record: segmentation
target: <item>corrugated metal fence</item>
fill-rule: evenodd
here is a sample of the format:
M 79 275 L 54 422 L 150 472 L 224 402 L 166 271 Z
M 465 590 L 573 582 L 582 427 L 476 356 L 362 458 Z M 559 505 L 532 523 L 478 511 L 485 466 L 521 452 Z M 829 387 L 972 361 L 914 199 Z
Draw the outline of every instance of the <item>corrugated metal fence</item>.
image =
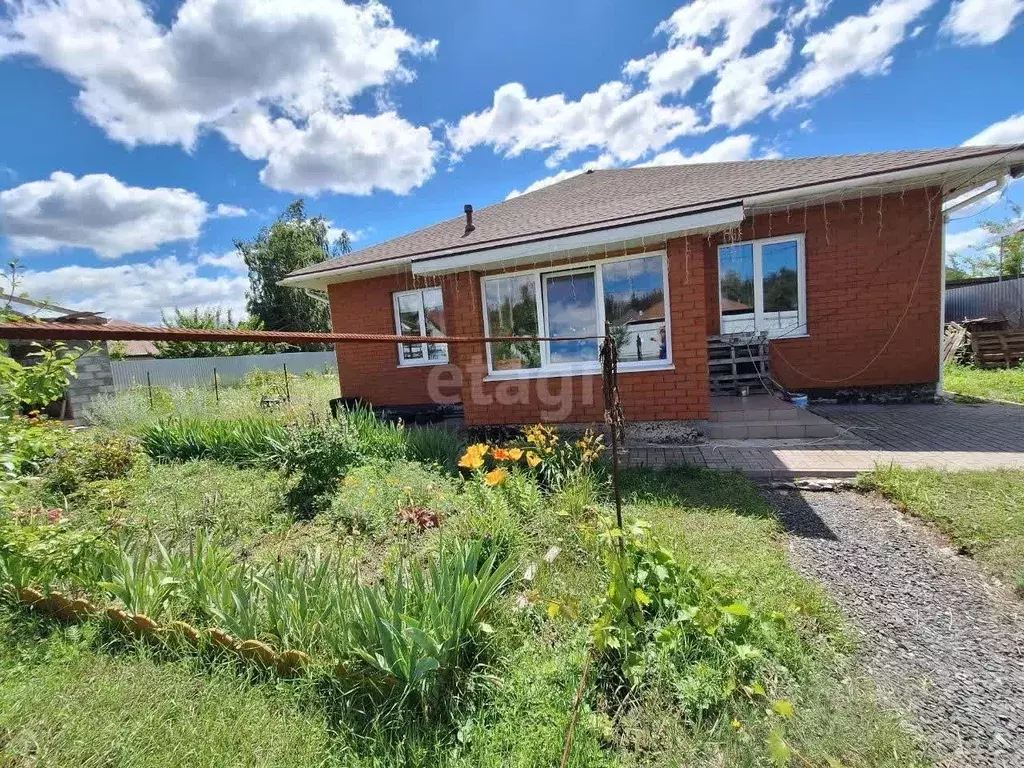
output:
M 947 287 L 945 305 L 945 320 L 950 322 L 982 318 L 996 319 L 1005 318 L 1012 327 L 1024 326 L 1024 277 L 999 281 L 952 287 Z
M 111 361 L 114 388 L 118 391 L 147 385 L 147 371 L 153 384 L 161 386 L 213 386 L 214 368 L 220 385 L 227 385 L 241 380 L 252 370 L 282 371 L 285 364 L 289 374 L 301 374 L 311 370 L 322 371 L 336 368 L 336 357 L 334 351 L 324 351 L 222 357 Z

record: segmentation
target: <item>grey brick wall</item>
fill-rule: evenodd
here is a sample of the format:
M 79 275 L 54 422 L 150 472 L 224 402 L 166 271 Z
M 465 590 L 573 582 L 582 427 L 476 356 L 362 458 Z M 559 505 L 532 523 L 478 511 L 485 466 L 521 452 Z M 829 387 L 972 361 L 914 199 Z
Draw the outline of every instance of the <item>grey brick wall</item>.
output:
M 112 393 L 114 390 L 110 359 L 105 345 L 101 344 L 97 350 L 82 356 L 77 362 L 78 377 L 71 381 L 68 392 L 69 417 L 80 423 L 84 421 L 88 404 L 100 394 Z M 88 343 L 68 345 L 81 349 L 90 347 Z

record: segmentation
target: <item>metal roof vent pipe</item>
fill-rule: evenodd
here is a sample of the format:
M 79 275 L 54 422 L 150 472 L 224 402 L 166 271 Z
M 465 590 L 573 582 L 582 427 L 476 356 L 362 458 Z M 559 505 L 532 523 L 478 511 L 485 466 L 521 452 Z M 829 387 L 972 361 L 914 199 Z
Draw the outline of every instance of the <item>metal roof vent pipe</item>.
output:
M 468 235 L 475 230 L 475 226 L 473 223 L 473 206 L 470 204 L 465 204 L 464 209 L 466 221 L 464 236 Z

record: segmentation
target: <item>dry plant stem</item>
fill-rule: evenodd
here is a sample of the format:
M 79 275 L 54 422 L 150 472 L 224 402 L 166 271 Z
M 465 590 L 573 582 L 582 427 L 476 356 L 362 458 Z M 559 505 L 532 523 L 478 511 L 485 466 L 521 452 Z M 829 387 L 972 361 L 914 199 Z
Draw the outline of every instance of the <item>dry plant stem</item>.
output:
M 566 768 L 571 751 L 574 734 L 574 730 L 578 715 L 579 710 L 588 677 L 592 654 L 588 647 L 580 682 L 576 693 L 561 760 L 560 764 L 560 768 Z

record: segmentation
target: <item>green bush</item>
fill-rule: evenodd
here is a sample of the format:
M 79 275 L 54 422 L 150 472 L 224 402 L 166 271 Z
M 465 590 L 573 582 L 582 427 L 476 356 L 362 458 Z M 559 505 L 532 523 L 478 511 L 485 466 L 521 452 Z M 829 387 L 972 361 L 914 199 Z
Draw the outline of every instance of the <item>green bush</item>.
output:
M 434 511 L 446 518 L 455 508 L 455 500 L 462 482 L 443 475 L 416 462 L 410 461 L 389 462 L 376 460 L 368 464 L 356 467 L 348 472 L 331 501 L 329 517 L 337 525 L 347 530 L 380 534 L 396 524 L 400 510 L 411 507 L 419 507 Z
M 694 565 L 679 562 L 652 537 L 647 526 L 639 521 L 623 532 L 610 527 L 602 537 L 609 583 L 592 630 L 599 658 L 603 687 L 618 698 L 628 691 L 652 687 L 671 693 L 687 716 L 694 720 L 717 713 L 733 696 L 768 696 L 769 681 L 785 673 L 785 644 L 797 645 L 799 641 L 783 615 L 757 616 L 748 605 L 723 591 Z
M 339 419 L 352 434 L 362 459 L 379 458 L 389 460 L 398 460 L 406 457 L 408 448 L 406 431 L 401 424 L 396 424 L 383 421 L 366 405 L 356 404 L 343 410 Z
M 71 438 L 72 433 L 61 422 L 40 418 L 27 418 L 15 416 L 0 420 L 0 475 L 9 480 L 39 472 L 48 460 L 54 456 Z
M 287 475 L 295 476 L 295 483 L 288 493 L 288 502 L 296 516 L 307 520 L 330 505 L 330 497 L 347 468 L 360 460 L 361 455 L 355 435 L 341 422 L 329 419 L 290 427 L 281 441 L 274 444 L 275 460 Z
M 143 451 L 136 439 L 117 433 L 107 433 L 96 435 L 76 435 L 64 445 L 47 465 L 43 474 L 45 487 L 49 492 L 59 494 L 71 494 L 84 485 L 95 481 L 114 480 L 127 476 L 143 457 Z
M 141 443 L 147 454 L 159 461 L 184 461 L 198 459 L 211 459 L 246 466 L 264 463 L 272 458 L 275 445 L 284 441 L 287 435 L 285 427 L 269 417 L 255 417 L 231 421 L 209 421 L 194 419 L 173 418 L 142 427 L 140 431 Z

